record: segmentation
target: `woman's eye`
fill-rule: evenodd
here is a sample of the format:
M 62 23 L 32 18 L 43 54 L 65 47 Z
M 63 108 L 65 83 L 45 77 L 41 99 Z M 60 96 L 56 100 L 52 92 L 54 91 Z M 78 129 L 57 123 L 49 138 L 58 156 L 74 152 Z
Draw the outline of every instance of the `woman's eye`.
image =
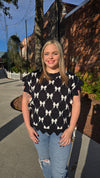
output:
M 58 51 L 54 51 L 53 53 L 54 55 L 58 55 L 59 54 Z
M 53 52 L 52 55 L 58 55 L 58 53 L 57 52 Z M 44 53 L 45 57 L 46 55 L 50 55 L 52 54 L 46 53 Z

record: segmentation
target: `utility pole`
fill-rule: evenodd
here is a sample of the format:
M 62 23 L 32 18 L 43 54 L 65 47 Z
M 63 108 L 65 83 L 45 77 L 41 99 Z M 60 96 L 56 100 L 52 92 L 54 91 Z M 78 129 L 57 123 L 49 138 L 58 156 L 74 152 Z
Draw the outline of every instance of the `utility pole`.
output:
M 6 45 L 8 42 L 8 26 L 7 26 L 5 14 L 4 15 L 5 26 L 6 36 Z
M 28 49 L 27 36 L 27 20 L 25 20 L 25 24 L 26 34 L 26 52 L 27 64 L 27 74 L 28 72 Z
M 6 45 L 8 48 L 8 25 L 7 27 L 5 12 L 4 14 L 4 18 L 5 26 L 6 38 Z M 7 57 L 7 63 L 8 69 L 10 72 L 10 61 L 9 57 Z M 8 56 L 8 54 L 6 55 Z M 8 49 L 7 50 L 8 52 Z

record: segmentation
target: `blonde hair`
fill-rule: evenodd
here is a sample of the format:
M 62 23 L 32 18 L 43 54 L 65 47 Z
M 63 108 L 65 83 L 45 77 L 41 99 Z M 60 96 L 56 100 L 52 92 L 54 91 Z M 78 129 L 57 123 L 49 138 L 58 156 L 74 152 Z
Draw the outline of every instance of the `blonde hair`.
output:
M 61 46 L 59 42 L 55 40 L 51 40 L 47 41 L 44 45 L 42 49 L 41 55 L 42 63 L 43 71 L 40 77 L 39 82 L 42 83 L 44 77 L 48 80 L 50 80 L 51 79 L 46 70 L 46 66 L 44 62 L 44 51 L 47 45 L 54 44 L 57 48 L 60 56 L 59 65 L 59 69 L 62 81 L 64 83 L 67 85 L 68 81 L 68 79 L 65 72 L 65 67 L 64 60 L 63 51 Z

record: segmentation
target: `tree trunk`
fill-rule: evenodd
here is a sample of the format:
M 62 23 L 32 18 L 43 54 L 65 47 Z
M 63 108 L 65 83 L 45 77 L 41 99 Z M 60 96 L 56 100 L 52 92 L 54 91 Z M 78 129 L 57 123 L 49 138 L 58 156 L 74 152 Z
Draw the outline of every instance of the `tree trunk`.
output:
M 35 1 L 36 3 L 35 21 L 35 60 L 36 70 L 41 68 L 41 51 L 43 44 L 43 0 L 37 0 Z

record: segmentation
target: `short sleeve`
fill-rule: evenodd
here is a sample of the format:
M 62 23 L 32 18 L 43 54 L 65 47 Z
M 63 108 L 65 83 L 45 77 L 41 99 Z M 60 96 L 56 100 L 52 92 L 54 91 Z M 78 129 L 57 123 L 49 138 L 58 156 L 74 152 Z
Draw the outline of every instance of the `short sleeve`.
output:
M 85 85 L 84 84 L 84 83 L 80 78 L 75 75 L 74 74 L 73 78 L 72 82 L 73 80 L 72 85 L 72 96 L 77 95 L 78 95 L 78 90 L 82 91 L 81 90 L 81 86 Z
M 32 81 L 31 77 L 31 73 L 27 75 L 28 76 L 23 77 L 22 81 L 24 82 L 24 92 L 26 92 L 30 94 L 31 96 L 31 85 Z

